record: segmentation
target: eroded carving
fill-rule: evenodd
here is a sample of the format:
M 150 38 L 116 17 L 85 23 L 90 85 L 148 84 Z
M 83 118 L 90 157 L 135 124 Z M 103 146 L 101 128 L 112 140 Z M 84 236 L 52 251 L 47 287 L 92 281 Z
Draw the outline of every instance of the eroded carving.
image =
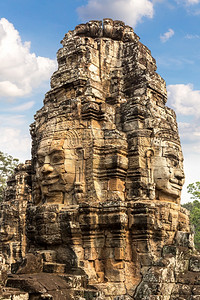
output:
M 87 24 L 87 26 L 90 36 L 94 38 L 97 37 L 101 37 L 102 35 L 102 21 L 97 21 L 93 20 L 95 21 L 89 21 Z
M 153 159 L 153 170 L 154 182 L 156 186 L 156 197 L 165 199 L 165 198 L 170 196 L 180 202 L 181 190 L 184 183 L 184 178 L 185 178 L 183 170 L 183 157 L 180 145 L 167 141 L 165 139 L 161 141 L 160 147 L 155 150 L 155 155 Z
M 112 38 L 113 34 L 113 20 L 108 18 L 106 19 L 104 19 L 103 22 L 103 33 L 105 37 Z
M 8 285 L 18 287 L 19 281 L 32 298 L 43 299 L 49 295 L 58 299 L 77 299 L 77 292 L 80 299 L 112 300 L 123 299 L 178 299 L 183 290 L 199 296 L 193 286 L 199 287 L 199 256 L 194 252 L 193 235 L 190 229 L 188 212 L 180 207 L 180 196 L 184 180 L 183 159 L 176 121 L 175 113 L 165 105 L 167 98 L 165 82 L 156 72 L 156 64 L 149 49 L 139 42 L 139 38 L 130 27 L 119 21 L 104 19 L 102 27 L 102 21 L 90 21 L 86 24 L 79 25 L 65 36 L 62 42 L 63 48 L 58 51 L 58 69 L 51 78 L 51 90 L 46 94 L 43 107 L 36 114 L 34 123 L 31 127 L 32 141 L 32 181 L 29 172 L 24 172 L 26 168 L 15 174 L 15 179 L 7 191 L 7 197 L 1 207 L 1 228 L 2 256 L 9 268 L 13 261 L 12 272 L 17 274 L 9 277 Z M 191 296 L 184 294 L 185 299 Z M 45 282 L 48 278 L 51 284 Z
M 77 185 L 83 185 L 83 162 L 84 158 L 79 135 L 76 131 L 71 130 L 66 132 L 66 136 L 62 138 L 58 139 L 48 139 L 48 143 L 46 139 L 41 141 L 37 150 L 36 177 L 37 185 L 41 193 L 36 197 L 41 198 L 35 201 L 35 203 L 49 203 L 72 204 L 76 204 L 76 192 L 83 191 L 83 188 L 77 190 Z M 59 135 L 58 131 L 57 133 L 58 137 Z
M 126 42 L 133 42 L 135 40 L 135 36 L 133 28 L 128 26 L 126 26 L 124 27 L 123 36 L 123 41 Z

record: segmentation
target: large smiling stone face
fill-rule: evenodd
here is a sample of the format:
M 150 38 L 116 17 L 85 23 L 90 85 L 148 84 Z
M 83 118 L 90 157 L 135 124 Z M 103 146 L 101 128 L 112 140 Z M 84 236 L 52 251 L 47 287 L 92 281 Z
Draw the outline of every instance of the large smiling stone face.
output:
M 154 169 L 153 173 L 154 181 L 158 198 L 164 198 L 168 199 L 170 197 L 175 199 L 180 198 L 182 187 L 184 183 L 184 178 L 185 178 L 183 170 L 183 157 L 180 145 L 175 144 L 168 141 L 162 141 L 160 147 L 155 150 L 155 154 L 153 160 L 153 169 Z
M 69 194 L 72 197 L 76 174 L 76 158 L 75 149 L 66 149 L 64 140 L 52 140 L 54 139 L 48 141 L 48 145 L 44 141 L 40 143 L 37 154 L 36 175 L 41 192 L 42 202 L 51 202 L 63 204 L 66 202 L 66 198 L 69 198 Z

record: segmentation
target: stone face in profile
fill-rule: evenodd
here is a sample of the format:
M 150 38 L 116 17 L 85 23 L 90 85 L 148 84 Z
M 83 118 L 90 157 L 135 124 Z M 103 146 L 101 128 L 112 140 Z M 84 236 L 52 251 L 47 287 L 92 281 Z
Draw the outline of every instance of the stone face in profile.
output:
M 162 141 L 162 153 L 160 153 L 160 157 L 158 152 L 158 156 L 155 155 L 153 160 L 154 170 L 153 172 L 154 180 L 156 186 L 157 194 L 163 194 L 163 198 L 167 195 L 174 197 L 175 199 L 181 197 L 181 191 L 184 181 L 185 176 L 183 170 L 183 157 L 182 152 L 180 146 L 172 143 L 168 141 Z

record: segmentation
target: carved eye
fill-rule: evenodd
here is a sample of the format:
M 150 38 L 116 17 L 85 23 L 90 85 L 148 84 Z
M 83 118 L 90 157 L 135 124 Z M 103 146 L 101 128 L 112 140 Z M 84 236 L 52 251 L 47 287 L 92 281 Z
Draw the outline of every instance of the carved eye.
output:
M 42 166 L 44 164 L 45 158 L 44 156 L 39 156 L 37 160 L 39 166 Z
M 54 164 L 56 164 L 63 163 L 64 157 L 60 154 L 53 154 L 51 158 L 51 162 Z
M 169 160 L 171 166 L 176 167 L 179 165 L 179 160 L 176 156 L 172 155 L 168 155 L 167 157 Z

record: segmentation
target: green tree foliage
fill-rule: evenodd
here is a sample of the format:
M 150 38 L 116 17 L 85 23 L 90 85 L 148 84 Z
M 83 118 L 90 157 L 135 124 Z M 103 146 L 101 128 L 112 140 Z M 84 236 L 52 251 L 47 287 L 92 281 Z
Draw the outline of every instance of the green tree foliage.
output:
M 191 198 L 196 200 L 200 199 L 200 182 L 194 182 L 196 183 L 192 183 L 187 186 L 188 193 L 190 193 L 192 195 Z
M 12 156 L 2 152 L 1 150 L 0 152 L 0 201 L 2 201 L 4 192 L 6 185 L 6 184 L 8 177 L 12 175 L 15 169 L 19 162 L 19 160 L 15 158 L 12 157 Z
M 194 226 L 195 230 L 195 234 L 194 239 L 195 245 L 198 250 L 200 250 L 200 201 L 198 201 L 198 199 L 200 200 L 200 182 L 197 182 L 190 184 L 187 186 L 188 194 L 189 192 L 192 196 L 190 197 L 195 200 L 193 202 L 189 202 L 185 204 L 181 205 L 190 211 L 190 221 L 193 226 Z

